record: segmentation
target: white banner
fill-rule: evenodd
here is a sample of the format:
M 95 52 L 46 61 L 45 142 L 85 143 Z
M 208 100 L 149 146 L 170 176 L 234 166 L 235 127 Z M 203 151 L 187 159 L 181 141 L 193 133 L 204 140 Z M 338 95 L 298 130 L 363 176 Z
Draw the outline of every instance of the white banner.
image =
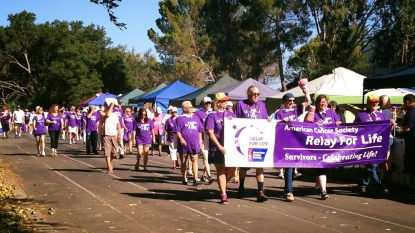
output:
M 225 118 L 224 125 L 225 129 L 224 134 L 225 135 L 224 142 L 224 146 L 226 150 L 225 159 L 225 163 L 226 167 L 274 167 L 274 149 L 276 120 L 269 121 L 262 119 L 242 119 L 234 118 L 230 120 Z

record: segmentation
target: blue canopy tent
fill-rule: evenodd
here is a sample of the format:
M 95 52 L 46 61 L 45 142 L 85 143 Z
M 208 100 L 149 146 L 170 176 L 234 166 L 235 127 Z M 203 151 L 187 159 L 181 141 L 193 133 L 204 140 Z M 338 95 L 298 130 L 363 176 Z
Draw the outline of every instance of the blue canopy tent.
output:
M 97 97 L 88 102 L 85 103 L 85 104 L 90 106 L 91 105 L 97 106 L 102 105 L 104 105 L 105 101 L 105 98 L 116 98 L 119 96 L 109 93 L 104 93 L 104 94 Z
M 140 102 L 154 102 L 156 103 L 155 107 L 161 107 L 163 114 L 167 113 L 167 109 L 169 104 L 169 100 L 188 94 L 193 92 L 197 90 L 197 89 L 182 82 L 178 81 L 177 81 L 173 83 L 172 83 L 165 87 L 157 91 L 150 94 L 144 96 L 140 98 Z

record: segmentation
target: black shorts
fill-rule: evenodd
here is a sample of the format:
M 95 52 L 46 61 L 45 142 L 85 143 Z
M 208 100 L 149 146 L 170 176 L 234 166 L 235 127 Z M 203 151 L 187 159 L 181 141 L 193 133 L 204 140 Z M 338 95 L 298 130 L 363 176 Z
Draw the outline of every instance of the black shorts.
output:
M 2 124 L 2 129 L 5 133 L 6 132 L 10 131 L 10 124 L 3 124 L 2 122 L 1 126 Z
M 315 171 L 317 175 L 318 176 L 323 175 L 327 175 L 329 169 L 327 168 L 316 168 Z
M 25 124 L 28 125 L 30 122 L 30 120 L 25 120 Z
M 225 159 L 223 154 L 219 151 L 209 151 L 208 158 L 208 163 L 211 164 L 223 164 L 225 163 Z
M 21 127 L 22 125 L 22 123 L 14 123 L 14 127 Z
M 411 175 L 415 175 L 415 154 L 405 154 L 404 161 L 404 173 Z

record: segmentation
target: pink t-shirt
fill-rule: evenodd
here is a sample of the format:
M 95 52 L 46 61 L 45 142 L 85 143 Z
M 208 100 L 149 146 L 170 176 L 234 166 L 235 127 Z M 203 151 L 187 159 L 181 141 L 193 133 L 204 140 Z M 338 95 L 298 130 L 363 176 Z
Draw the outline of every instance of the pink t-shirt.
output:
M 157 117 L 156 114 L 152 120 L 154 125 L 154 131 L 155 135 L 163 135 L 164 131 L 164 129 L 162 123 L 163 118 L 163 114 L 159 113 Z

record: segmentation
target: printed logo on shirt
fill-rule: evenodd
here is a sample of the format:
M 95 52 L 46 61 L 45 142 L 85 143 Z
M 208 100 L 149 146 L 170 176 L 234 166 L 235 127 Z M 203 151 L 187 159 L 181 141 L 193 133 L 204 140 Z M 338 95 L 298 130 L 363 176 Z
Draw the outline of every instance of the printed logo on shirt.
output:
M 140 130 L 147 131 L 148 131 L 150 127 L 149 128 L 149 124 L 142 124 L 138 127 L 140 127 Z
M 197 127 L 197 122 L 195 121 L 190 121 L 191 122 L 188 122 L 185 124 L 185 128 L 186 127 L 190 130 L 195 130 L 199 129 Z
M 244 113 L 247 114 L 248 118 L 253 119 L 258 119 L 259 113 L 260 115 L 260 110 L 255 109 L 251 109 L 249 110 L 244 110 Z

